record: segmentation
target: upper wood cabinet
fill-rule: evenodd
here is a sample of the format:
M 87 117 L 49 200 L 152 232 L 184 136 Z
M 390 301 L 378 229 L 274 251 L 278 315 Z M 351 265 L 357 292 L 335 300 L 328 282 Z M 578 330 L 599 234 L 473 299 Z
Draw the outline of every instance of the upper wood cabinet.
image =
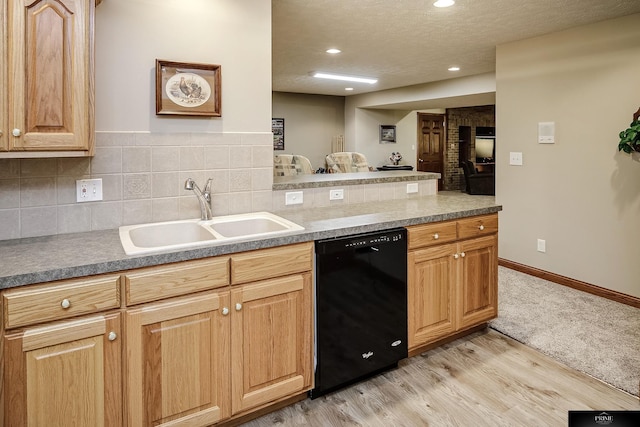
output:
M 3 90 L 0 108 L 0 157 L 64 157 L 93 155 L 94 137 L 94 22 L 95 0 L 13 0 L 0 3 L 4 6 L 1 11 L 4 35 L 1 48 L 0 82 Z

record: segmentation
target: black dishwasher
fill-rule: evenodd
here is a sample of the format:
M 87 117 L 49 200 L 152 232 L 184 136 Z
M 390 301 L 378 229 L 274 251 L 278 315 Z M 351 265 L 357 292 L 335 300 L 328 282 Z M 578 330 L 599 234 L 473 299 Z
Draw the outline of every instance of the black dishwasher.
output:
M 310 392 L 310 397 L 315 398 L 342 387 L 396 366 L 398 361 L 407 357 L 407 232 L 403 227 L 395 229 L 316 241 L 316 288 L 315 315 L 316 319 L 315 386 Z

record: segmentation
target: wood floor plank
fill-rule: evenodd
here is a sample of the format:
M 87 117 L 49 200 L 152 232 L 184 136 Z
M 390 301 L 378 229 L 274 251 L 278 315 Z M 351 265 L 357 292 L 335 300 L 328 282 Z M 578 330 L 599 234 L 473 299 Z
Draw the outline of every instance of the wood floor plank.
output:
M 314 427 L 355 426 L 371 427 L 456 426 L 510 426 L 523 425 L 567 426 L 568 410 L 640 410 L 640 400 L 587 375 L 569 368 L 541 353 L 495 331 L 487 329 L 411 358 L 401 361 L 398 368 L 314 400 L 307 399 L 293 405 L 244 424 L 249 427 L 310 425 Z

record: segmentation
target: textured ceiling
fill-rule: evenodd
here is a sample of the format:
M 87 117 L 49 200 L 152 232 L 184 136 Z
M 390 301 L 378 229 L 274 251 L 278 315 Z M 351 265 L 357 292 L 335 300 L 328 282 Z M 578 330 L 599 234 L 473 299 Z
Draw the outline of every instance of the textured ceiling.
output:
M 640 12 L 640 0 L 457 0 L 453 7 L 443 9 L 434 7 L 433 0 L 272 0 L 273 56 L 273 91 L 345 96 L 495 71 L 495 49 L 497 45 L 566 29 L 577 26 Z M 378 78 L 378 83 L 373 85 L 330 81 L 311 77 L 311 71 L 321 71 Z M 328 55 L 325 50 L 332 47 L 343 50 L 339 55 Z M 453 74 L 446 69 L 454 64 L 462 68 Z M 354 92 L 345 92 L 347 86 L 354 87 Z

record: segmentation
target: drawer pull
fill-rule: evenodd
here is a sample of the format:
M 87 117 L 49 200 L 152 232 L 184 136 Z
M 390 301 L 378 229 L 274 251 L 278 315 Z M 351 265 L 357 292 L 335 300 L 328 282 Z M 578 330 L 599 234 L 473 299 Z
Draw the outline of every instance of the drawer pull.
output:
M 117 339 L 117 335 L 114 331 L 110 331 L 108 335 L 108 340 L 111 341 L 115 341 Z
M 236 311 L 240 311 L 242 308 L 242 304 L 240 303 L 236 303 L 235 307 Z
M 225 316 L 229 314 L 229 309 L 227 307 L 223 307 L 221 311 L 221 313 L 224 317 Z
M 484 225 L 481 225 L 478 227 L 480 231 L 484 230 Z
M 65 298 L 66 299 L 63 299 L 61 303 L 61 307 L 64 309 L 68 309 L 70 306 L 71 305 L 70 300 Z
M 439 239 L 439 234 L 437 233 L 436 232 L 433 236 L 433 237 L 435 240 Z

